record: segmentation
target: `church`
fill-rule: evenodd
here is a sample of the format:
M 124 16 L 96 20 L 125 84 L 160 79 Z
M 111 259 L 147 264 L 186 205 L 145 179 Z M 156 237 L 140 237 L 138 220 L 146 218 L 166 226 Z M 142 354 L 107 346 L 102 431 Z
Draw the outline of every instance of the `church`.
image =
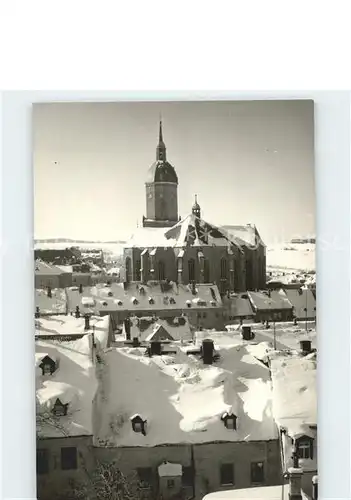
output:
M 166 148 L 163 138 L 162 120 L 159 126 L 159 140 L 156 150 L 156 160 L 149 169 L 145 185 L 146 193 L 146 214 L 143 218 L 143 227 L 138 227 L 124 248 L 125 282 L 171 281 L 180 284 L 203 283 L 212 283 L 217 285 L 222 295 L 266 288 L 266 248 L 255 226 L 250 224 L 243 226 L 215 226 L 201 218 L 201 208 L 196 197 L 190 213 L 183 218 L 178 216 L 178 177 L 174 168 L 167 159 Z

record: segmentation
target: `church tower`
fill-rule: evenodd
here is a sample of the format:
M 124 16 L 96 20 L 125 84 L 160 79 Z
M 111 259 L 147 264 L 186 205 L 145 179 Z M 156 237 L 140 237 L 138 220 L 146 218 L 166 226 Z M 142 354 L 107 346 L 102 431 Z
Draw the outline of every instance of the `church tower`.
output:
M 159 130 L 159 141 L 156 150 L 156 160 L 149 169 L 147 180 L 145 185 L 146 189 L 146 217 L 143 217 L 143 227 L 171 227 L 178 222 L 178 202 L 177 198 L 178 180 L 174 167 L 167 161 L 166 154 L 166 147 L 163 138 L 162 122 L 160 119 Z

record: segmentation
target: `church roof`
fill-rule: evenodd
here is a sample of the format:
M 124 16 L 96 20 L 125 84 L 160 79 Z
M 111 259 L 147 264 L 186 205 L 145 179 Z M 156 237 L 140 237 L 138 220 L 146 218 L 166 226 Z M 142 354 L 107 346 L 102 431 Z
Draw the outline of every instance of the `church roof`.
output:
M 249 246 L 264 245 L 264 244 L 259 234 L 255 225 L 248 224 L 246 225 L 228 225 L 222 226 L 222 230 L 227 234 L 229 238 L 234 238 L 240 241 L 244 244 Z
M 134 233 L 132 237 L 126 245 L 127 248 L 135 247 L 138 248 L 150 248 L 161 247 L 182 248 L 188 246 L 196 247 L 213 246 L 235 246 L 241 249 L 240 243 L 227 235 L 226 232 L 191 213 L 172 227 L 170 228 L 140 228 Z

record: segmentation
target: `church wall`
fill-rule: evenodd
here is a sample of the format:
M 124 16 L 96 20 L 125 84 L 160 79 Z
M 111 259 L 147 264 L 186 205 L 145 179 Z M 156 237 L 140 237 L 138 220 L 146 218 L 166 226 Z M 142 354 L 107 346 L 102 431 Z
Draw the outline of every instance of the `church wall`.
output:
M 153 183 L 147 183 L 145 187 L 146 187 L 146 215 L 147 219 L 155 219 L 155 201 L 154 203 L 155 197 L 155 184 Z

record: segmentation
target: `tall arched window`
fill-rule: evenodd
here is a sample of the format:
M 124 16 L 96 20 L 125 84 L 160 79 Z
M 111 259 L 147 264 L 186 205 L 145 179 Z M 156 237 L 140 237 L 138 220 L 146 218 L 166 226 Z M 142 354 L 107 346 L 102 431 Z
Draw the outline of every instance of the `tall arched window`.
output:
M 252 261 L 250 258 L 246 260 L 246 289 L 249 290 L 254 290 L 254 286 L 253 277 L 254 279 L 253 272 L 253 268 Z
M 195 260 L 191 258 L 191 259 L 188 260 L 188 268 L 189 282 L 196 281 L 195 274 Z
M 221 275 L 221 279 L 227 279 L 227 260 L 224 258 L 222 258 L 220 264 Z
M 135 267 L 135 279 L 136 281 L 140 281 L 141 279 L 141 260 L 136 260 Z
M 126 282 L 130 282 L 132 280 L 131 271 L 131 261 L 130 257 L 127 257 L 125 261 L 125 278 Z
M 164 261 L 160 260 L 158 263 L 158 280 L 160 280 L 160 281 L 165 279 L 165 266 Z
M 204 283 L 210 283 L 210 268 L 209 261 L 208 259 L 204 259 Z

